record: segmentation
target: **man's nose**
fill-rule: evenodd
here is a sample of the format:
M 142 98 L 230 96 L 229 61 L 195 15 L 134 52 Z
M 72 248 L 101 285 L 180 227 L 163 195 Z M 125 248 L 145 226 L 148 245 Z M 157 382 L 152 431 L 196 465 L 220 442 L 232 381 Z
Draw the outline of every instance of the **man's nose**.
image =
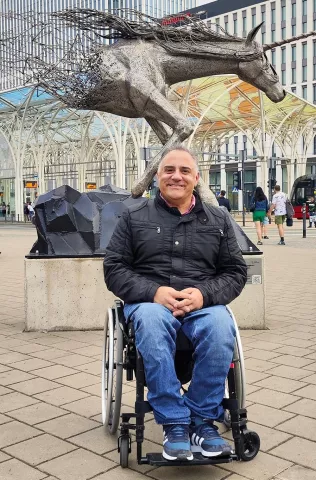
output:
M 182 178 L 182 176 L 180 170 L 175 170 L 172 175 L 172 179 L 181 180 Z

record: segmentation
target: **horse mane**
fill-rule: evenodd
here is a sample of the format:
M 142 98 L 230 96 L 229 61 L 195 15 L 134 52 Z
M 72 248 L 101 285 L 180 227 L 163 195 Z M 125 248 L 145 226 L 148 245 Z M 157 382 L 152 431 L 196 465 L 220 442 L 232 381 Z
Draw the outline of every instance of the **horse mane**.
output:
M 246 40 L 229 34 L 216 24 L 207 24 L 201 20 L 199 15 L 178 14 L 160 19 L 155 18 L 132 9 L 117 9 L 114 13 L 88 9 L 74 8 L 52 14 L 65 21 L 66 25 L 93 34 L 94 38 L 115 40 L 124 39 L 134 40 L 139 39 L 160 44 L 165 50 L 174 55 L 183 55 L 208 57 L 221 56 L 228 58 L 237 58 L 248 61 L 259 57 L 262 53 L 255 41 L 249 46 L 244 45 Z M 220 33 L 213 30 L 211 26 L 216 26 Z M 176 27 L 175 23 L 181 23 Z

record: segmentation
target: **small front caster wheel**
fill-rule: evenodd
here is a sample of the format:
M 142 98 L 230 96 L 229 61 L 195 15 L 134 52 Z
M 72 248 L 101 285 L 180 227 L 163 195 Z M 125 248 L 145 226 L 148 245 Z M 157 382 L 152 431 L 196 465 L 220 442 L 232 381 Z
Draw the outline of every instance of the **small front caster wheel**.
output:
M 129 436 L 122 436 L 120 439 L 120 464 L 122 468 L 127 468 L 128 466 L 128 457 L 131 450 L 130 447 L 130 440 Z
M 253 459 L 258 454 L 260 447 L 260 438 L 258 434 L 256 432 L 252 431 L 245 430 L 241 435 L 241 441 L 240 456 L 241 460 L 245 461 L 249 461 Z

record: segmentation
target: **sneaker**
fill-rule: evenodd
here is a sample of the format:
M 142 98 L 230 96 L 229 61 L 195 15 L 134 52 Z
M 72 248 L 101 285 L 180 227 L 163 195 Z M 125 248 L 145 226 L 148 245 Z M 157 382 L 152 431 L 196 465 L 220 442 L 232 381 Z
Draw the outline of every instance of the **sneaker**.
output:
M 163 444 L 163 457 L 168 460 L 193 460 L 193 455 L 190 449 L 189 429 L 189 425 L 174 424 L 170 425 L 164 425 L 163 428 L 164 437 Z
M 281 240 L 278 242 L 278 245 L 285 245 L 285 242 Z
M 262 237 L 265 239 L 269 239 L 269 237 L 267 236 Z
M 230 455 L 232 452 L 231 446 L 220 436 L 218 432 L 218 428 L 213 423 L 209 422 L 207 423 L 198 417 L 196 417 L 192 422 L 190 430 L 191 450 L 193 452 L 200 452 L 203 456 L 208 457 L 213 457 L 221 455 Z
M 263 245 L 263 242 L 262 241 L 258 241 L 257 244 L 258 245 Z

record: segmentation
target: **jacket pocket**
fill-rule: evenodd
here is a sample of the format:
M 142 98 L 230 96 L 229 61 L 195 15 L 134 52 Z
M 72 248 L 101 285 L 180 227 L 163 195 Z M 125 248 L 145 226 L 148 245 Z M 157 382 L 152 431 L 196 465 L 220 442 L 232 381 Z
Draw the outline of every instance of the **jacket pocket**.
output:
M 137 259 L 142 258 L 144 262 L 147 259 L 152 259 L 157 255 L 161 255 L 163 248 L 163 233 L 161 225 L 157 224 L 150 224 L 143 223 L 139 224 L 133 224 L 133 247 L 135 256 Z
M 197 226 L 196 230 L 196 234 L 192 245 L 191 254 L 191 262 L 201 270 L 212 270 L 216 268 L 216 263 L 221 241 L 224 236 L 224 231 L 220 227 L 214 226 L 206 226 Z

